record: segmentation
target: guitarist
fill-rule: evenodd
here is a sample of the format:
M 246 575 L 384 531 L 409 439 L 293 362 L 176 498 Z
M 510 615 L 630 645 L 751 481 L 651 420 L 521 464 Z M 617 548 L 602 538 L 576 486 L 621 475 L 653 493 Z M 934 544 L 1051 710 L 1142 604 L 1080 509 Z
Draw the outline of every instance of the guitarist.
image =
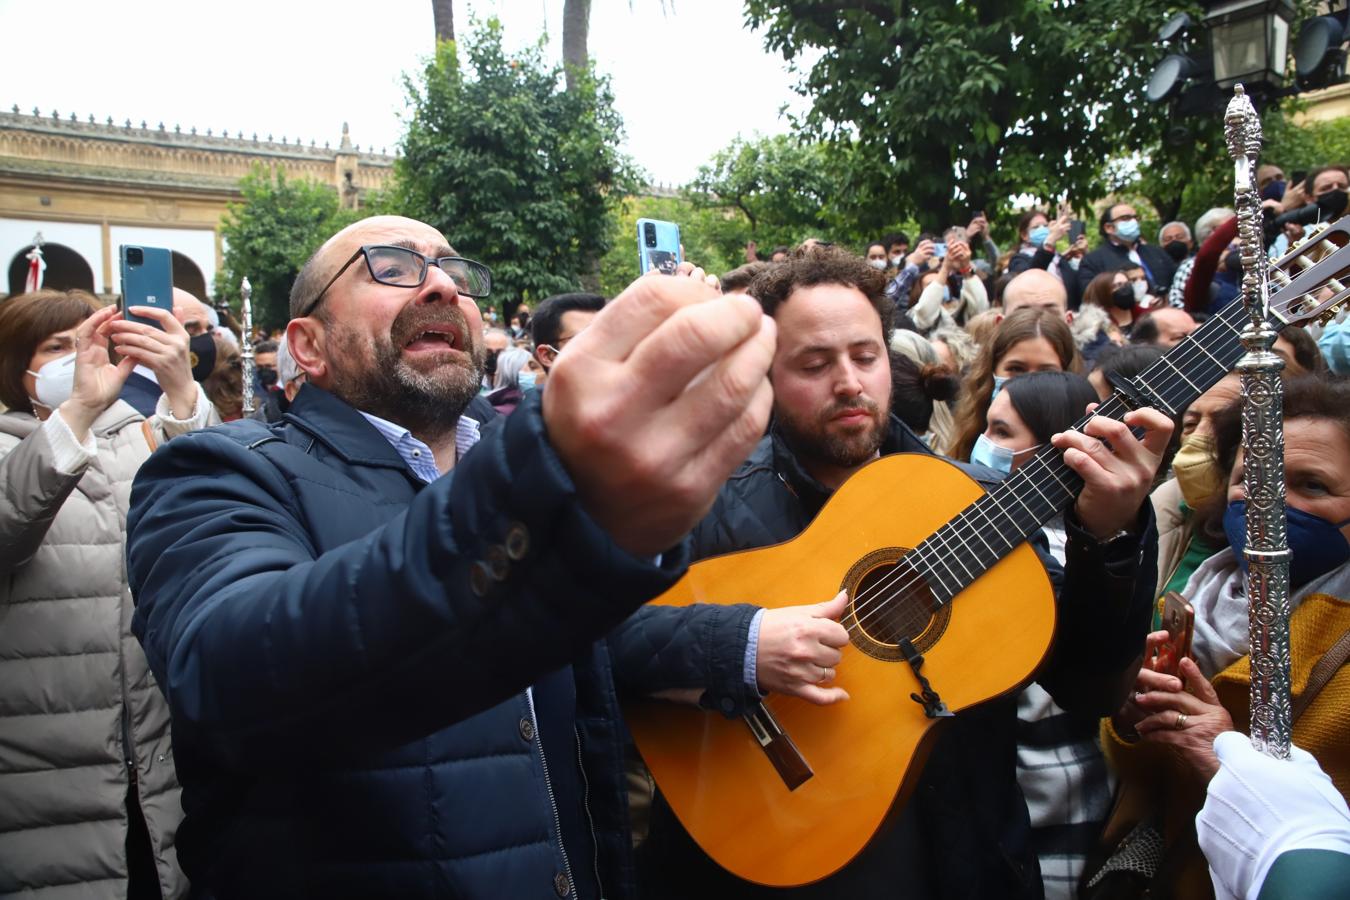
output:
M 800 533 L 848 476 L 882 454 L 930 451 L 889 412 L 891 384 L 887 348 L 895 312 L 882 275 L 857 257 L 833 248 L 820 248 L 775 266 L 755 280 L 750 291 L 777 324 L 779 340 L 770 372 L 774 390 L 774 425 L 745 463 L 722 488 L 711 511 L 693 533 L 695 559 L 782 542 Z M 733 878 L 700 851 L 658 795 L 648 838 L 639 851 L 640 883 L 645 897 L 797 896 L 831 898 L 905 897 L 1040 898 L 1042 890 L 1025 804 L 1015 780 L 1015 694 L 957 715 L 938 739 L 911 800 L 858 857 L 829 879 L 790 891 L 764 888 Z M 1053 439 L 1086 486 L 1066 519 L 1068 537 L 1063 571 L 1039 549 L 1057 590 L 1058 626 L 1054 647 L 1036 678 L 1065 710 L 1099 718 L 1117 709 L 1140 664 L 1138 649 L 1149 627 L 1156 565 L 1156 533 L 1147 494 L 1171 429 L 1171 420 L 1154 410 L 1139 410 L 1126 419 L 1145 430 L 1142 442 L 1118 421 L 1095 419 L 1084 434 L 1066 432 Z M 802 628 L 803 618 L 839 617 L 839 598 L 824 605 L 762 611 L 737 646 L 707 648 L 722 658 L 739 659 L 753 640 L 761 687 L 790 675 L 788 690 L 819 703 L 848 702 L 841 689 L 828 689 L 844 629 L 833 622 Z M 971 465 L 966 471 L 988 483 L 997 473 Z M 734 716 L 742 710 L 705 698 L 704 703 Z

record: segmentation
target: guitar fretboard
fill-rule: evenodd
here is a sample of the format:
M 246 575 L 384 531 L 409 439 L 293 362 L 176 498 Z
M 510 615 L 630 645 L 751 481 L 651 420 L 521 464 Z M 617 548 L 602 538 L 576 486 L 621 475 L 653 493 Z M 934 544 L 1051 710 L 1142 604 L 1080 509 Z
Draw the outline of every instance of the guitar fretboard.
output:
M 924 577 L 938 605 L 945 604 L 1055 516 L 1067 509 L 1084 486 L 1081 478 L 1064 462 L 1061 450 L 1047 445 L 1008 477 L 923 541 L 906 559 Z M 1119 420 L 1133 407 L 1146 404 L 1173 416 L 1232 370 L 1245 351 L 1238 338 L 1249 318 L 1242 303 L 1236 300 L 1222 309 L 1133 380 L 1123 391 L 1134 394 L 1126 401 L 1120 386 L 1093 414 Z M 1085 416 L 1072 427 L 1080 432 L 1093 416 Z M 1267 317 L 1275 329 L 1284 325 L 1278 318 Z

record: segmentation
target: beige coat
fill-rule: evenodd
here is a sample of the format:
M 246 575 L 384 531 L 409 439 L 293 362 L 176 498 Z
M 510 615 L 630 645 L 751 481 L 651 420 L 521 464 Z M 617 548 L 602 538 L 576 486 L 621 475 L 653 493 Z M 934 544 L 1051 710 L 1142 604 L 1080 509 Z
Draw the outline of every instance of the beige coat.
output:
M 187 886 L 175 859 L 174 838 L 182 813 L 171 751 L 168 708 L 148 669 L 143 651 L 129 629 L 133 608 L 125 571 L 125 530 L 133 477 L 150 452 L 141 415 L 120 400 L 98 418 L 92 429 L 99 452 L 73 475 L 56 470 L 52 443 L 33 415 L 12 411 L 0 415 L 0 897 L 125 897 L 128 767 L 133 766 L 165 900 L 185 895 Z M 192 426 L 152 419 L 157 442 Z
M 1182 494 L 1176 478 L 1171 478 L 1156 488 L 1150 496 L 1154 511 L 1158 534 L 1158 556 L 1157 585 L 1154 593 L 1155 597 L 1161 596 L 1163 589 L 1183 559 L 1194 532 L 1194 514 L 1185 515 L 1181 509 Z

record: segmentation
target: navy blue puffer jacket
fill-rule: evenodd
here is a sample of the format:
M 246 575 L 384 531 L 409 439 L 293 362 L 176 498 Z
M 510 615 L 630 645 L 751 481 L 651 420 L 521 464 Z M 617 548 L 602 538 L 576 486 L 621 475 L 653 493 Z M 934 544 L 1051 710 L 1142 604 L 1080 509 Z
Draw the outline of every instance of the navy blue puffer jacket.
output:
M 179 833 L 180 858 L 198 897 L 551 898 L 574 895 L 573 868 L 595 874 L 606 897 L 632 896 L 632 874 L 621 772 L 622 741 L 607 648 L 599 639 L 678 577 L 687 559 L 683 550 L 667 552 L 660 567 L 629 557 L 583 511 L 563 467 L 546 440 L 537 401 L 528 403 L 461 460 L 453 475 L 423 486 L 382 436 L 354 410 L 318 388 L 305 386 L 280 424 L 243 421 L 177 439 L 158 450 L 137 477 L 129 520 L 129 575 L 138 603 L 134 627 L 170 704 L 186 819 Z M 570 664 L 575 686 L 575 755 L 580 760 L 592 841 L 560 833 L 527 686 Z M 580 844 L 596 852 L 569 860 L 564 849 Z

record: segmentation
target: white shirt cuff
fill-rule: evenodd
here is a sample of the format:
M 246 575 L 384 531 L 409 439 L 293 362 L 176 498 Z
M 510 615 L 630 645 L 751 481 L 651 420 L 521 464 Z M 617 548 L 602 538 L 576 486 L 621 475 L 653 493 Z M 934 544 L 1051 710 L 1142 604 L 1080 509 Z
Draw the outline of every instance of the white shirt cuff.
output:
M 97 445 L 91 430 L 87 433 L 83 442 L 77 441 L 71 429 L 61 416 L 60 411 L 56 410 L 42 425 L 53 452 L 53 467 L 62 474 L 73 475 L 81 472 L 97 454 Z
M 161 393 L 156 403 L 155 416 L 167 424 L 182 426 L 187 430 L 196 430 L 207 427 L 211 406 L 199 382 L 194 382 L 197 395 L 192 413 L 184 419 L 179 419 L 174 416 L 172 408 L 166 394 Z

